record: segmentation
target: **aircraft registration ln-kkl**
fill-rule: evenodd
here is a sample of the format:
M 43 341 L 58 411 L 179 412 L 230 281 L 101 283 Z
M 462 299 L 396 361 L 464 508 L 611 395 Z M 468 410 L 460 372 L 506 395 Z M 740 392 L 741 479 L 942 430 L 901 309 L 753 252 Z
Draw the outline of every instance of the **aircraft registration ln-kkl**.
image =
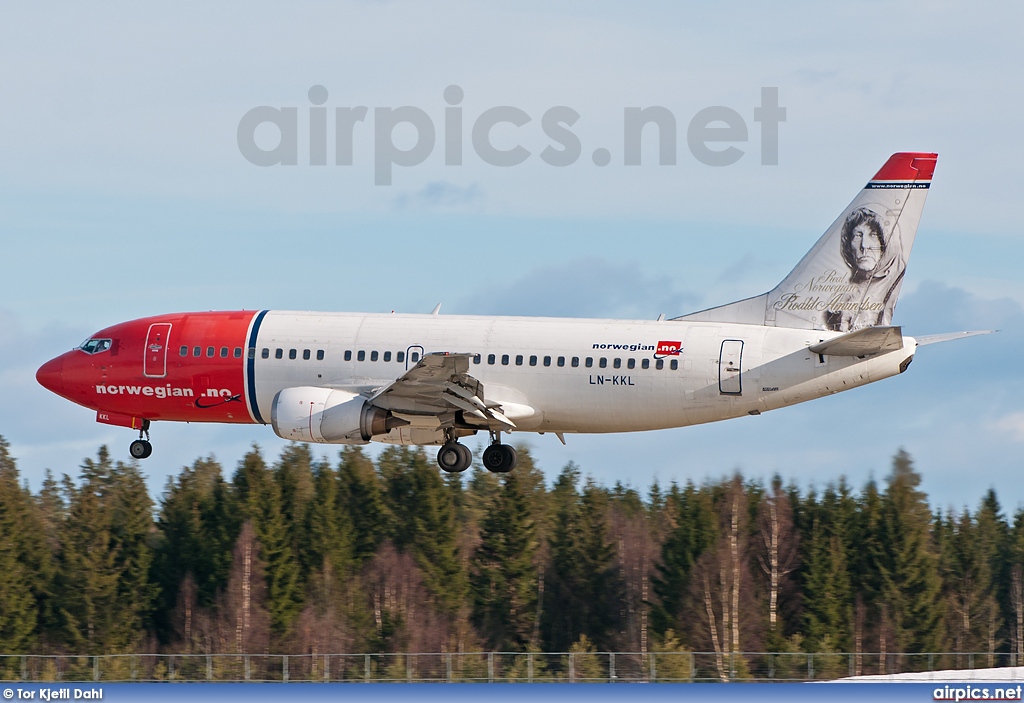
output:
M 485 431 L 491 437 L 481 461 L 492 472 L 508 472 L 516 465 L 515 450 L 500 439 L 512 431 L 563 434 L 626 432 L 678 427 L 761 413 L 867 384 L 906 371 L 919 346 L 984 332 L 962 332 L 914 339 L 890 323 L 936 162 L 934 153 L 899 153 L 892 156 L 786 278 L 769 293 L 673 319 L 631 320 L 467 316 L 335 313 L 264 311 L 182 313 L 150 317 L 111 326 L 39 368 L 37 379 L 47 389 L 97 412 L 97 421 L 139 430 L 130 455 L 141 460 L 152 453 L 148 432 L 153 421 L 268 423 L 281 438 L 315 443 L 441 445 L 436 459 L 444 471 L 461 472 L 472 464 L 471 452 L 459 439 Z

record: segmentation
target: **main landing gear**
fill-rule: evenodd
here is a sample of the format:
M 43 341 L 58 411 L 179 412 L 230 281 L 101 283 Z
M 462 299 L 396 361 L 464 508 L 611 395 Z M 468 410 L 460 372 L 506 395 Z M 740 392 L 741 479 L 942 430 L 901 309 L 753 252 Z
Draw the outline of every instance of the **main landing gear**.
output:
M 482 463 L 487 470 L 496 473 L 508 473 L 516 467 L 517 457 L 514 447 L 500 443 L 500 434 L 496 431 L 490 431 L 491 443 L 484 451 L 482 457 Z M 441 469 L 449 473 L 459 473 L 465 471 L 472 463 L 472 453 L 466 446 L 457 442 L 454 437 L 448 437 L 446 442 L 439 450 L 437 456 L 437 462 Z
M 472 454 L 468 447 L 457 442 L 458 441 L 450 440 L 440 448 L 437 455 L 437 462 L 441 469 L 449 473 L 460 473 L 469 468 L 472 463 Z
M 144 418 L 140 432 L 139 439 L 132 442 L 129 449 L 130 455 L 135 459 L 144 459 L 150 457 L 153 451 L 153 447 L 149 440 L 149 433 L 150 421 Z

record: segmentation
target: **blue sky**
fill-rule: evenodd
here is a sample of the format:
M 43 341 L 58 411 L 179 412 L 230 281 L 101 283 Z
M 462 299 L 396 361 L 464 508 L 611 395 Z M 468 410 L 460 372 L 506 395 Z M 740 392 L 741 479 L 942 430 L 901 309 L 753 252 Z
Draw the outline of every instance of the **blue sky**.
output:
M 1011 511 L 1024 503 L 1018 480 L 1024 443 L 1024 379 L 1018 358 L 1024 329 L 1024 250 L 1019 203 L 1024 142 L 1019 133 L 1022 10 L 1006 3 L 971 9 L 951 3 L 793 3 L 784 7 L 736 2 L 728 10 L 668 3 L 520 4 L 356 2 L 150 6 L 5 5 L 0 12 L 0 235 L 4 271 L 0 284 L 0 427 L 35 488 L 45 468 L 70 473 L 103 442 L 126 460 L 130 431 L 95 424 L 91 413 L 47 393 L 34 382 L 34 368 L 102 327 L 125 319 L 178 310 L 259 308 L 428 312 L 439 301 L 444 312 L 652 318 L 677 315 L 765 291 L 780 281 L 892 151 L 937 150 L 940 158 L 895 319 L 910 334 L 994 327 L 1001 334 L 922 349 L 907 375 L 813 403 L 715 425 L 636 435 L 526 439 L 550 475 L 570 459 L 603 482 L 698 481 L 740 469 L 749 477 L 781 476 L 820 487 L 844 474 L 856 485 L 887 474 L 890 456 L 902 445 L 914 456 L 936 505 L 973 506 L 991 485 Z M 154 489 L 200 454 L 213 453 L 231 468 L 253 440 L 275 453 L 282 444 L 267 427 L 156 426 L 156 454 L 144 464 Z M 437 126 L 437 145 L 421 165 L 395 168 L 392 186 L 374 186 L 374 107 L 419 106 Z M 235 132 L 244 113 L 260 105 L 298 109 L 296 166 L 254 167 L 239 152 Z M 308 89 L 317 84 L 327 88 L 326 108 L 368 106 L 370 116 L 354 130 L 352 166 L 309 166 Z M 719 168 L 703 165 L 687 148 L 687 125 L 700 109 L 723 105 L 740 114 L 749 132 L 738 163 Z M 623 109 L 654 105 L 670 109 L 678 125 L 676 165 L 659 166 L 655 141 L 645 132 L 642 166 L 623 166 Z M 491 140 L 501 149 L 520 144 L 532 153 L 519 167 L 487 165 L 470 148 L 471 125 L 487 108 L 515 105 L 532 119 L 522 127 L 496 126 Z M 583 155 L 561 169 L 542 162 L 542 115 L 553 106 L 572 107 Z M 779 165 L 761 165 L 756 109 L 764 86 L 775 86 L 788 117 L 779 127 Z M 444 165 L 444 89 L 452 83 L 463 88 L 463 165 Z M 612 152 L 609 166 L 595 166 L 590 153 L 599 146 Z M 393 143 L 408 150 L 417 135 L 399 127 Z M 256 142 L 270 149 L 275 134 L 260 129 Z

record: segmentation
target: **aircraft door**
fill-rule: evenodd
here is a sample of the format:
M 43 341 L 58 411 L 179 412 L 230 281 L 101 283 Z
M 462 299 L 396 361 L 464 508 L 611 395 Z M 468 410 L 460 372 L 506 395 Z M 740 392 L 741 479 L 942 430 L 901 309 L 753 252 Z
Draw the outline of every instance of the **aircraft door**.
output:
M 405 358 L 406 369 L 408 372 L 409 369 L 417 364 L 424 354 L 424 348 L 419 345 L 412 345 L 407 348 Z M 414 354 L 416 358 L 412 358 Z
M 148 378 L 162 378 L 166 376 L 166 364 L 169 335 L 172 325 L 168 323 L 155 323 L 150 325 L 145 344 L 143 375 Z
M 721 346 L 719 366 L 719 385 L 721 394 L 730 395 L 742 395 L 742 362 L 743 340 L 724 340 Z

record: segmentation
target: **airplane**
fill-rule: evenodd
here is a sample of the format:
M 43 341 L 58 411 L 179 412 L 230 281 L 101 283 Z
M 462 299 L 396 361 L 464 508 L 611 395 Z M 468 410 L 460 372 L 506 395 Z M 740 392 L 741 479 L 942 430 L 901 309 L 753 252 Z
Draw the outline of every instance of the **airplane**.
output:
M 514 432 L 554 433 L 564 444 L 566 434 L 629 432 L 679 427 L 762 413 L 865 385 L 906 371 L 920 346 L 990 332 L 986 330 L 913 338 L 890 323 L 937 159 L 936 153 L 905 152 L 892 155 L 784 280 L 768 293 L 671 319 L 637 320 L 463 316 L 432 314 L 369 314 L 259 310 L 167 314 L 117 324 L 97 332 L 78 347 L 43 364 L 36 380 L 50 391 L 96 412 L 96 421 L 139 431 L 129 450 L 133 458 L 144 459 L 153 453 L 148 431 L 156 421 L 270 424 L 280 438 L 310 443 L 436 445 L 439 468 L 458 473 L 472 465 L 472 453 L 460 439 L 487 431 L 490 440 L 480 459 L 487 470 L 502 474 L 516 467 L 516 452 L 501 436 Z

